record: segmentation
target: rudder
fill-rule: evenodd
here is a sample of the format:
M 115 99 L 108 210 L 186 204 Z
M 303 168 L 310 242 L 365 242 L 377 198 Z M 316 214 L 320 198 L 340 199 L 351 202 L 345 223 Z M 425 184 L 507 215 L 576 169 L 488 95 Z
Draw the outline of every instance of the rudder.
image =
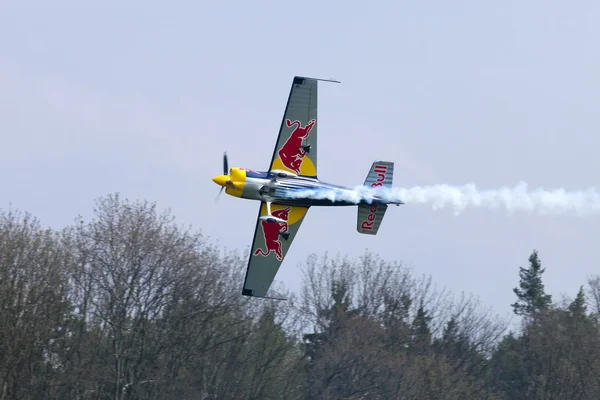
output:
M 363 185 L 369 187 L 376 187 L 381 186 L 392 187 L 394 163 L 387 161 L 375 161 L 372 165 Z

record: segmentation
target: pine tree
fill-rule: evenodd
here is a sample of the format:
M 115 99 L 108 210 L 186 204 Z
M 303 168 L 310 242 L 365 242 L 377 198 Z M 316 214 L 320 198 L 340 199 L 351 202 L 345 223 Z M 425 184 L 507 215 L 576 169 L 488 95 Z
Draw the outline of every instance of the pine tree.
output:
M 587 308 L 585 304 L 585 296 L 583 292 L 583 286 L 579 287 L 579 292 L 577 292 L 577 296 L 569 306 L 569 311 L 570 311 L 572 315 L 585 316 L 586 310 L 587 312 Z
M 544 286 L 542 280 L 542 275 L 545 271 L 545 268 L 541 268 L 541 262 L 535 249 L 529 258 L 530 265 L 528 269 L 520 267 L 520 287 L 512 289 L 519 299 L 511 305 L 516 315 L 529 315 L 541 311 L 547 310 L 551 305 L 552 300 L 550 295 L 545 294 Z
M 331 296 L 333 300 L 331 307 L 319 310 L 319 316 L 324 324 L 323 331 L 305 334 L 303 336 L 306 346 L 307 355 L 311 358 L 318 357 L 325 346 L 332 341 L 343 327 L 345 322 L 354 316 L 358 314 L 358 310 L 351 308 L 350 289 L 348 282 L 342 279 L 332 282 L 331 292 Z
M 575 299 L 571 303 L 568 308 L 569 311 L 572 317 L 580 319 L 585 319 L 586 315 L 587 309 L 585 302 L 585 297 L 583 287 L 582 285 L 579 290 Z
M 428 349 L 431 344 L 431 340 L 432 336 L 429 325 L 430 321 L 431 323 L 432 318 L 427 311 L 424 306 L 423 301 L 421 301 L 415 317 L 412 324 L 413 338 L 413 346 L 418 352 L 425 353 Z

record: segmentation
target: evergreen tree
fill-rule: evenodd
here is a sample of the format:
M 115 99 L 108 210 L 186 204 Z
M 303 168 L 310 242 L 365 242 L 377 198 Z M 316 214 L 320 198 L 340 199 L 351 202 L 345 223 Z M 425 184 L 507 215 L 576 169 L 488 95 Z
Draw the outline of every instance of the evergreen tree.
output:
M 587 308 L 585 302 L 585 297 L 583 289 L 583 286 L 581 286 L 578 292 L 576 297 L 573 301 L 568 308 L 571 315 L 576 318 L 584 319 L 586 316 Z
M 470 345 L 466 336 L 460 332 L 460 328 L 458 322 L 455 317 L 451 317 L 447 322 L 443 330 L 442 337 L 435 340 L 435 346 L 439 352 L 440 351 L 450 358 L 456 360 L 469 357 L 468 356 L 470 349 Z
M 333 301 L 332 307 L 318 310 L 322 321 L 325 325 L 323 331 L 306 334 L 302 335 L 306 345 L 306 354 L 312 359 L 319 356 L 323 349 L 330 341 L 334 339 L 347 320 L 358 314 L 357 310 L 351 309 L 350 290 L 348 282 L 341 279 L 332 281 L 331 294 Z
M 528 269 L 520 267 L 520 287 L 512 289 L 519 299 L 511 305 L 516 315 L 528 315 L 549 309 L 552 300 L 550 295 L 545 294 L 544 286 L 542 280 L 542 274 L 546 271 L 541 266 L 537 251 L 535 249 L 529 258 L 530 265 Z
M 425 353 L 428 349 L 431 344 L 432 335 L 430 330 L 429 323 L 431 322 L 432 318 L 427 311 L 424 306 L 423 301 L 421 301 L 412 325 L 413 337 L 413 348 L 418 352 Z
M 491 367 L 489 381 L 495 392 L 504 395 L 500 398 L 513 399 L 525 399 L 530 380 L 525 359 L 527 356 L 527 347 L 524 343 L 523 337 L 510 331 L 500 342 L 494 352 L 490 361 Z

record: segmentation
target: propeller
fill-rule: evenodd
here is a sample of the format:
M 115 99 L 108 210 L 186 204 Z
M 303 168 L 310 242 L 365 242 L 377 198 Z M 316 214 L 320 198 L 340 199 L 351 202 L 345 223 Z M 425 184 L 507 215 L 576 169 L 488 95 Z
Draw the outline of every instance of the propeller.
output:
M 224 152 L 223 157 L 223 175 L 228 175 L 228 170 L 229 172 L 228 165 L 228 161 L 227 152 Z M 218 201 L 222 193 L 222 191 L 226 188 L 222 186 L 215 200 L 215 204 Z

